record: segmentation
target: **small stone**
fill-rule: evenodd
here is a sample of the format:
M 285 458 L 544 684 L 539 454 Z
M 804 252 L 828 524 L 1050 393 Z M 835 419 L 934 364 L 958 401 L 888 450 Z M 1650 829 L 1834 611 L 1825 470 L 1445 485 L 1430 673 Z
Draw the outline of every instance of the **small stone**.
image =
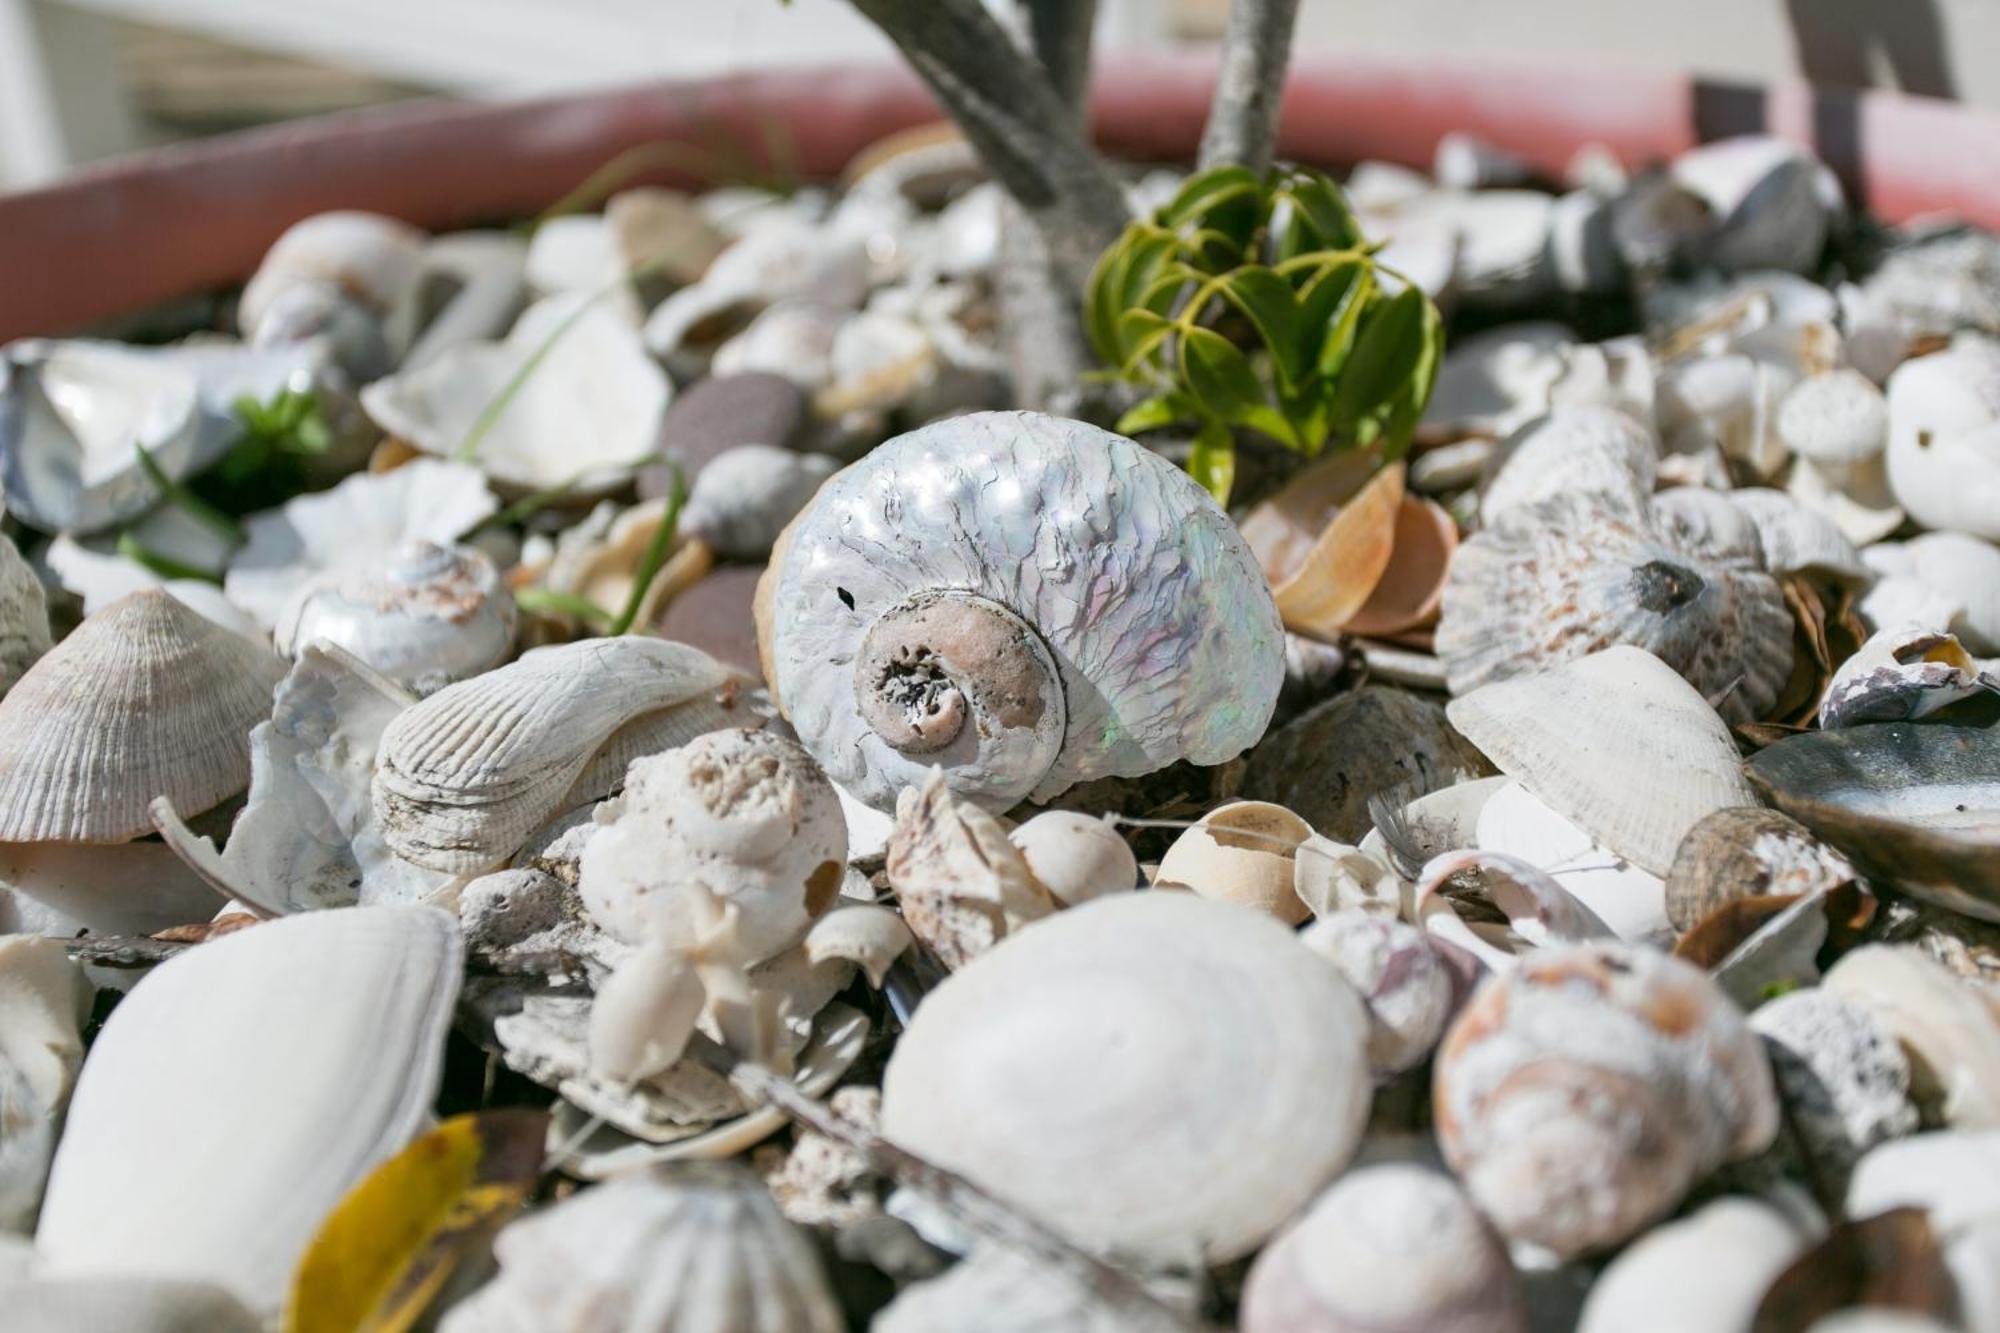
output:
M 1909 1097 L 1911 1069 L 1897 1040 L 1872 1014 L 1818 988 L 1786 994 L 1754 1010 L 1750 1027 L 1763 1038 L 1790 1121 L 1815 1161 L 1843 1181 L 1857 1159 L 1874 1144 L 1911 1133 L 1918 1128 L 1919 1114 Z
M 760 372 L 705 377 L 682 390 L 667 407 L 659 433 L 660 452 L 681 467 L 685 484 L 690 484 L 712 458 L 729 449 L 749 443 L 791 448 L 806 418 L 807 404 L 804 392 L 783 376 Z M 643 468 L 636 479 L 640 498 L 651 500 L 667 493 L 669 470 L 662 464 Z

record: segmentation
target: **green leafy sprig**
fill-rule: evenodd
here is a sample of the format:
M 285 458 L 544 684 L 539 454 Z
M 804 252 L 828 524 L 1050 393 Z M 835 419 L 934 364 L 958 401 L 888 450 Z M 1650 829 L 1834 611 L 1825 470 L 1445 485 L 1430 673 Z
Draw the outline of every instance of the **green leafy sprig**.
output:
M 1233 485 L 1236 430 L 1250 429 L 1310 458 L 1334 439 L 1347 446 L 1379 446 L 1390 459 L 1404 453 L 1430 394 L 1443 353 L 1443 325 L 1437 308 L 1412 281 L 1378 262 L 1338 187 L 1323 173 L 1300 167 L 1277 167 L 1261 175 L 1239 165 L 1197 173 L 1151 218 L 1133 222 L 1100 259 L 1091 277 L 1084 310 L 1086 332 L 1108 375 L 1148 390 L 1117 424 L 1121 434 L 1178 426 L 1195 430 L 1189 471 L 1224 504 Z

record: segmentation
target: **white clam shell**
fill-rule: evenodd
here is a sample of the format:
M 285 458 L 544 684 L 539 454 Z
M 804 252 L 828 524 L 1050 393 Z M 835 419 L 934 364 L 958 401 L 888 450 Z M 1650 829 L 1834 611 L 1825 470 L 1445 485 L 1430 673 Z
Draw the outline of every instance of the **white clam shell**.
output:
M 997 809 L 1030 795 L 1044 800 L 1087 778 L 1146 773 L 1180 758 L 1215 764 L 1242 752 L 1262 734 L 1276 703 L 1283 672 L 1282 628 L 1265 580 L 1233 523 L 1183 472 L 1132 441 L 1080 424 L 1027 413 L 983 413 L 947 420 L 891 441 L 828 483 L 794 525 L 776 581 L 772 652 L 776 690 L 801 738 L 842 786 L 881 809 L 936 762 L 959 791 Z M 966 731 L 941 752 L 905 756 L 867 728 L 858 711 L 853 667 L 871 623 L 910 597 L 928 591 L 970 592 L 1024 620 L 1059 674 L 1067 725 L 1052 763 L 1031 727 L 1007 725 L 989 742 Z
M 308 645 L 277 688 L 270 716 L 250 731 L 251 775 L 249 796 L 220 854 L 184 826 L 171 802 L 155 802 L 154 822 L 169 845 L 213 886 L 269 916 L 359 904 L 417 902 L 442 888 L 448 877 L 401 860 L 389 851 L 374 823 L 369 785 L 384 728 L 415 699 L 340 649 Z
M 1183 893 L 1114 894 L 1035 923 L 954 974 L 928 996 L 895 1049 L 884 1080 L 883 1133 L 893 1141 L 967 1175 L 1085 1244 L 1140 1259 L 1222 1261 L 1249 1252 L 1346 1162 L 1358 1142 L 1368 1100 L 1367 1021 L 1359 1000 L 1338 974 L 1267 917 Z M 1246 1152 L 1255 1143 L 1284 1143 L 1284 1153 Z
M 2000 655 L 2000 546 L 1959 532 L 1926 533 L 1902 544 L 1880 543 L 1863 551 L 1862 560 L 1885 576 L 1862 602 L 1861 611 L 1879 628 L 1910 620 L 1955 633 L 1973 654 Z
M 10 539 L 0 536 L 0 696 L 4 696 L 36 660 L 52 647 L 44 587 Z
M 1667 917 L 1664 878 L 1638 866 L 1611 850 L 1531 793 L 1520 781 L 1510 781 L 1499 787 L 1482 805 L 1477 820 L 1477 845 L 1482 849 L 1515 856 L 1544 871 L 1621 939 L 1667 948 L 1675 936 Z
M 224 581 L 225 594 L 267 628 L 274 625 L 287 600 L 301 584 L 320 574 L 365 565 L 410 539 L 448 545 L 496 511 L 499 505 L 477 468 L 420 458 L 387 474 L 357 473 L 330 490 L 296 497 L 279 509 L 252 516 L 245 524 L 249 540 L 230 562 Z
M 25 935 L 0 935 L 0 1111 L 0 1232 L 30 1230 L 37 1211 L 71 1087 L 84 1053 L 82 1029 L 89 1016 L 92 990 L 57 940 Z
M 1635 646 L 1658 655 L 1733 721 L 1756 720 L 1774 704 L 1792 668 L 1794 620 L 1775 581 L 1742 550 L 1720 553 L 1696 546 L 1600 494 L 1562 493 L 1504 513 L 1458 548 L 1444 590 L 1436 644 L 1454 694 L 1543 672 L 1613 646 Z
M 846 1326 L 817 1255 L 807 1237 L 786 1221 L 754 1175 L 725 1162 L 660 1166 L 618 1177 L 507 1225 L 493 1243 L 501 1274 L 444 1318 L 440 1333 L 638 1333 L 639 1329 L 683 1333 L 839 1333 Z
M 1489 524 L 1510 509 L 1522 508 L 1562 492 L 1594 490 L 1630 508 L 1641 508 L 1654 487 L 1659 447 L 1648 429 L 1627 414 L 1609 407 L 1559 408 L 1524 425 L 1498 447 L 1480 501 L 1481 518 Z
M 95 1039 L 76 1088 L 35 1238 L 42 1270 L 50 1275 L 150 1274 L 216 1281 L 260 1314 L 275 1314 L 298 1260 L 326 1213 L 368 1170 L 404 1146 L 427 1121 L 441 1075 L 443 1046 L 459 984 L 460 946 L 456 920 L 434 909 L 377 907 L 310 913 L 241 930 L 193 948 L 156 968 L 126 997 Z
M 839 469 L 837 461 L 824 454 L 804 454 L 767 444 L 745 444 L 724 451 L 707 462 L 692 485 L 679 522 L 681 531 L 705 541 L 718 555 L 728 559 L 761 560 L 768 556 L 780 532 L 811 500 L 822 484 Z
M 731 674 L 721 663 L 687 645 L 626 636 L 537 649 L 504 667 L 447 687 L 394 718 L 383 732 L 372 791 L 376 824 L 395 853 L 420 866 L 455 873 L 489 869 L 519 848 L 536 828 L 563 809 L 593 797 L 579 788 L 595 784 L 600 797 L 623 780 L 625 764 L 643 750 L 616 755 L 615 772 L 591 772 L 593 762 L 621 730 L 719 689 Z M 686 735 L 655 750 L 692 738 Z
M 1622 856 L 1655 875 L 1666 875 L 1682 838 L 1706 814 L 1725 807 L 1761 804 L 1741 774 L 1738 752 L 1719 716 L 1691 686 L 1651 653 L 1621 645 L 1577 660 L 1546 674 L 1496 682 L 1452 701 L 1447 710 L 1453 725 L 1496 764 L 1547 805 Z
M 72 938 L 84 932 L 105 935 L 143 935 L 211 918 L 224 904 L 213 885 L 186 867 L 164 843 L 143 840 L 118 844 L 44 843 L 0 843 L 0 930 Z
M 99 1277 L 66 1279 L 30 1277 L 20 1281 L 0 1282 L 0 1298 L 8 1312 L 10 1333 L 75 1333 L 79 1330 L 114 1330 L 118 1333 L 261 1333 L 265 1325 L 233 1295 L 211 1283 L 149 1277 Z
M 611 483 L 652 454 L 672 387 L 647 354 L 628 318 L 592 294 L 571 293 L 547 298 L 526 310 L 502 343 L 461 343 L 422 367 L 375 382 L 362 391 L 362 405 L 380 426 L 430 454 L 455 458 L 478 430 L 472 463 L 498 482 L 531 492 L 565 484 L 586 491 Z M 510 395 L 497 417 L 486 417 L 503 395 Z
M 1526 1333 L 1527 1310 L 1521 1285 L 1501 1241 L 1457 1184 L 1444 1174 L 1412 1165 L 1386 1164 L 1358 1168 L 1333 1185 L 1257 1259 L 1245 1286 L 1241 1330 L 1251 1333 Z
M 218 627 L 161 591 L 134 593 L 86 621 L 31 668 L 0 703 L 0 841 L 118 843 L 150 832 L 149 804 L 163 794 L 189 815 L 203 812 L 245 788 L 249 779 L 248 728 L 268 714 L 271 691 L 283 673 L 277 657 Z
M 1964 338 L 1947 349 L 1903 363 L 1888 380 L 1889 438 L 1886 455 L 1890 487 L 1904 510 L 1927 527 L 1957 531 L 2000 542 L 2000 342 Z
M 1768 1286 L 1801 1251 L 1805 1243 L 1795 1227 L 1775 1208 L 1749 1198 L 1723 1198 L 1680 1220 L 1654 1228 L 1621 1254 L 1593 1284 L 1578 1326 L 1578 1333 L 1625 1333 L 1642 1327 L 1652 1333 L 1704 1333 L 1749 1328 Z
M 421 696 L 494 667 L 512 653 L 517 616 L 514 601 L 494 563 L 480 550 L 416 539 L 402 544 L 373 563 L 335 570 L 301 585 L 281 611 L 273 633 L 276 648 L 289 658 L 315 642 L 338 645 L 384 675 Z

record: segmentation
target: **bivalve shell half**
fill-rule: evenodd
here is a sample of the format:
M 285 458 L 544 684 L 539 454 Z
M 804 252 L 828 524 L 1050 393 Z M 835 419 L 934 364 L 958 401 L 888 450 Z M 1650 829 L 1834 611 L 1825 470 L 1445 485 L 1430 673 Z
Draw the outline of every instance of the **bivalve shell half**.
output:
M 1668 873 L 1683 837 L 1702 817 L 1720 808 L 1760 804 L 1742 776 L 1736 748 L 1720 718 L 1695 690 L 1658 658 L 1638 648 L 1620 645 L 1574 661 L 1548 674 L 1498 682 L 1452 701 L 1447 710 L 1453 724 L 1504 772 L 1519 779 L 1529 792 L 1604 844 L 1657 876 Z
M 894 1142 L 961 1172 L 1030 1211 L 1082 1244 L 1142 1261 L 1228 1260 L 1253 1250 L 1346 1163 L 1358 1143 L 1371 1088 L 1365 1053 L 1368 1024 L 1361 1002 L 1340 975 L 1278 924 L 1256 913 L 1184 894 L 1151 891 L 1107 896 L 1030 926 L 954 974 L 928 996 L 895 1049 L 884 1080 L 883 1131 Z M 1256 1144 L 1284 1144 L 1283 1152 L 1253 1151 Z
M 217 1282 L 255 1310 L 275 1315 L 297 1262 L 326 1214 L 367 1171 L 404 1146 L 427 1122 L 441 1077 L 444 1042 L 459 984 L 461 952 L 456 919 L 436 909 L 374 907 L 308 913 L 217 937 L 160 965 L 119 1005 L 94 1042 L 77 1085 L 35 1239 L 37 1256 L 48 1275 L 160 1275 Z
M 117 843 L 150 833 L 149 803 L 163 795 L 189 815 L 205 811 L 246 788 L 250 777 L 249 730 L 266 717 L 284 666 L 274 655 L 205 619 L 162 590 L 133 593 L 87 620 L 32 668 L 0 702 L 0 842 Z
M 1495 450 L 1480 499 L 1480 516 L 1489 524 L 1509 510 L 1529 506 L 1557 494 L 1582 490 L 1605 495 L 1631 513 L 1641 509 L 1654 489 L 1660 448 L 1651 431 L 1626 412 L 1607 407 L 1584 406 L 1556 409 L 1521 426 Z
M 489 869 L 517 849 L 536 828 L 566 807 L 605 794 L 623 780 L 624 764 L 642 750 L 624 754 L 602 789 L 577 801 L 565 801 L 598 756 L 628 726 L 699 699 L 724 685 L 730 671 L 697 649 L 658 640 L 621 636 L 533 650 L 509 665 L 448 687 L 397 716 L 383 732 L 372 790 L 376 823 L 388 845 L 406 859 L 431 869 L 460 873 Z

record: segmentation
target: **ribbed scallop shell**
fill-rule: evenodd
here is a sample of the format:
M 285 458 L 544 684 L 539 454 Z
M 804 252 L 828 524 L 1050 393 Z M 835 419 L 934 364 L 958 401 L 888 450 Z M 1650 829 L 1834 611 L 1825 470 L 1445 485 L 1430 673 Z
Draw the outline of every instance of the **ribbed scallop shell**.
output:
M 0 535 L 0 697 L 52 646 L 44 587 L 11 541 Z
M 620 729 L 640 718 L 687 702 L 724 685 L 730 670 L 691 646 L 622 635 L 535 650 L 512 664 L 445 688 L 396 717 L 384 732 L 371 794 L 376 820 L 386 842 L 403 858 L 429 868 L 457 873 L 486 869 L 512 853 L 534 829 L 557 812 L 594 757 Z
M 1651 653 L 1621 645 L 1596 653 L 1547 674 L 1494 683 L 1452 701 L 1446 709 L 1453 725 L 1505 773 L 1613 851 L 1660 877 L 1669 872 L 1681 840 L 1699 820 L 1718 809 L 1761 804 L 1741 773 L 1736 748 L 1715 710 Z
M 1111 894 L 1036 922 L 967 964 L 929 994 L 894 1051 L 883 1084 L 883 1133 L 893 1141 L 968 1175 L 1085 1245 L 1140 1259 L 1225 1261 L 1251 1251 L 1347 1162 L 1358 1140 L 1372 1087 L 1365 1054 L 1368 1020 L 1354 989 L 1285 927 L 1260 914 L 1179 891 Z
M 1045 773 L 995 776 L 945 769 L 955 788 L 987 805 L 1048 798 L 1089 777 L 1141 775 L 1183 758 L 1213 764 L 1235 757 L 1260 737 L 1274 709 L 1283 671 L 1283 633 L 1270 592 L 1251 552 L 1226 515 L 1184 474 L 1153 452 L 1089 425 L 1028 413 L 994 411 L 948 419 L 890 441 L 826 484 L 792 529 L 776 589 L 772 661 L 777 691 L 798 734 L 835 779 L 877 808 L 892 809 L 897 789 L 919 783 L 933 756 L 904 757 L 868 730 L 856 710 L 853 662 L 875 617 L 921 590 L 959 589 L 993 600 L 1031 625 L 1054 658 L 1067 698 L 1067 729 L 1059 753 Z
M 299 1258 L 326 1214 L 367 1171 L 404 1146 L 429 1120 L 460 977 L 461 949 L 456 919 L 433 908 L 368 907 L 309 912 L 237 931 L 185 951 L 141 979 L 94 1040 L 76 1088 L 36 1234 L 36 1254 L 50 1276 L 145 1273 L 218 1282 L 259 1312 L 274 1315 Z
M 1487 683 L 1542 672 L 1610 646 L 1625 644 L 1647 649 L 1678 671 L 1732 721 L 1756 720 L 1772 706 L 1792 667 L 1793 620 L 1776 582 L 1750 559 L 1713 557 L 1663 535 L 1651 523 L 1593 495 L 1565 492 L 1505 512 L 1461 546 L 1451 568 L 1435 642 L 1454 694 L 1463 694 Z
M 501 1274 L 444 1318 L 440 1333 L 806 1333 L 839 1333 L 846 1327 L 819 1260 L 804 1235 L 782 1217 L 769 1195 L 747 1170 L 721 1161 L 664 1165 L 614 1178 L 507 1226 L 493 1243 Z
M 1523 425 L 1495 448 L 1480 501 L 1480 515 L 1489 525 L 1502 513 L 1563 492 L 1591 491 L 1618 498 L 1630 509 L 1642 506 L 1655 485 L 1659 449 L 1652 432 L 1624 411 L 1602 406 L 1559 407 Z
M 0 703 L 0 842 L 123 842 L 150 832 L 149 803 L 166 795 L 185 816 L 198 815 L 246 788 L 250 776 L 249 731 L 269 715 L 274 688 L 285 672 L 279 658 L 204 618 L 162 590 L 134 592 L 88 619 L 30 669 Z

